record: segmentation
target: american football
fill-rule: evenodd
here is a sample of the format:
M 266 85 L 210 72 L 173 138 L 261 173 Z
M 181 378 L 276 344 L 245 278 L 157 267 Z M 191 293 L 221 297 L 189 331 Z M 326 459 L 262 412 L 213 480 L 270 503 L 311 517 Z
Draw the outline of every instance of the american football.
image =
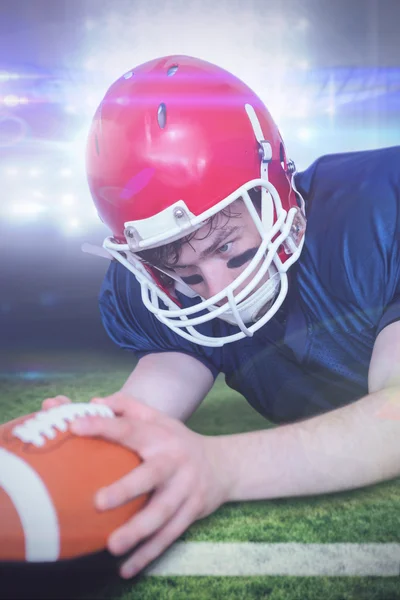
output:
M 141 496 L 121 507 L 105 511 L 96 510 L 94 497 L 97 490 L 114 482 L 138 466 L 141 461 L 137 454 L 119 445 L 97 438 L 80 438 L 69 431 L 69 424 L 79 416 L 94 415 L 113 417 L 113 412 L 108 407 L 94 404 L 74 403 L 42 411 L 16 419 L 0 426 L 0 564 L 31 563 L 50 563 L 80 559 L 106 550 L 108 536 L 141 508 L 146 501 L 146 496 Z

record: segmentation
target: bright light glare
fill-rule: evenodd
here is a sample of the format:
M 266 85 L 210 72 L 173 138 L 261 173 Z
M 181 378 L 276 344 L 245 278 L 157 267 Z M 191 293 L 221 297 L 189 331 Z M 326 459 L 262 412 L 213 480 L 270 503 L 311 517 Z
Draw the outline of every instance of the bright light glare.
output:
M 6 169 L 5 168 L 5 173 L 9 176 L 14 176 L 18 175 L 19 171 L 16 167 L 10 167 Z
M 5 82 L 11 80 L 17 80 L 20 78 L 19 74 L 5 71 L 0 71 L 0 82 Z
M 84 68 L 88 71 L 92 71 L 96 70 L 99 66 L 98 60 L 96 58 L 92 57 L 91 57 L 87 59 L 84 64 Z
M 46 207 L 38 203 L 32 202 L 25 202 L 23 203 L 18 203 L 13 205 L 10 210 L 10 216 L 15 217 L 29 218 L 37 216 L 42 213 L 46 211 Z
M 71 104 L 69 104 L 64 107 L 65 112 L 67 112 L 69 114 L 76 114 L 77 112 L 77 107 Z
M 28 172 L 31 177 L 37 177 L 41 175 L 42 174 L 42 170 L 35 168 L 30 168 Z
M 87 142 L 88 132 L 88 127 L 85 127 L 84 129 L 77 133 L 77 135 L 70 141 L 69 145 L 69 149 L 74 158 L 78 163 L 80 167 L 84 164 L 85 151 Z
M 313 134 L 313 132 L 308 128 L 303 127 L 298 130 L 297 134 L 300 140 L 307 141 L 311 139 Z
M 306 71 L 310 69 L 310 62 L 306 59 L 300 59 L 297 63 L 298 68 L 304 71 Z
M 62 205 L 68 207 L 66 206 L 71 206 L 75 203 L 76 199 L 74 195 L 72 194 L 64 194 L 62 197 Z
M 97 99 L 93 96 L 91 95 L 90 95 L 86 97 L 86 104 L 89 108 L 93 108 L 93 109 L 97 107 L 98 103 Z
M 18 96 L 14 95 L 8 95 L 3 98 L 3 103 L 5 106 L 12 107 L 16 106 L 21 103 L 20 102 L 21 99 Z
M 63 222 L 63 230 L 66 235 L 76 235 L 82 232 L 83 229 L 82 224 L 80 220 L 76 218 L 70 218 Z

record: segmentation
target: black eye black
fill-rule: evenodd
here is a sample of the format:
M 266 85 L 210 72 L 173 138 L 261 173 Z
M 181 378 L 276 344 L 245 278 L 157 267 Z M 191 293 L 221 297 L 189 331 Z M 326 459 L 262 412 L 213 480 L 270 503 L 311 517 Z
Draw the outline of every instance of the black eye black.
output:
M 194 275 L 190 276 L 181 276 L 182 281 L 189 285 L 195 285 L 203 282 L 203 278 L 199 275 Z
M 254 257 L 258 250 L 257 246 L 256 248 L 252 248 L 247 250 L 243 253 L 242 254 L 235 257 L 234 257 L 227 262 L 227 267 L 232 269 L 240 267 L 251 260 Z

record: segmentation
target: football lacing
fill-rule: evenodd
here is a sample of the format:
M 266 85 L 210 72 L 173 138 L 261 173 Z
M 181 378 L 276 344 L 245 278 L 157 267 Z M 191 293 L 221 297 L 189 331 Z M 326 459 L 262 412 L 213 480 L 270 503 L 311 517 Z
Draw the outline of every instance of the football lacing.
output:
M 40 412 L 20 425 L 16 426 L 12 431 L 13 435 L 25 443 L 31 443 L 35 446 L 40 447 L 44 445 L 46 441 L 54 439 L 58 433 L 67 431 L 69 423 L 79 417 L 88 416 L 96 416 L 113 417 L 114 413 L 108 406 L 97 404 L 71 403 Z

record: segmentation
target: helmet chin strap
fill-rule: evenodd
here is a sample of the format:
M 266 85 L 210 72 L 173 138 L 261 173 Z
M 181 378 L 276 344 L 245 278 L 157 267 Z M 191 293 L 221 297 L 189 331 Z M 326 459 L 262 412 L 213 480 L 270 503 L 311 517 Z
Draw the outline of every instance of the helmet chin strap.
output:
M 280 284 L 280 275 L 275 266 L 271 265 L 268 270 L 269 276 L 268 280 L 260 286 L 260 288 L 253 292 L 244 300 L 237 304 L 233 294 L 228 295 L 228 301 L 229 307 L 223 313 L 219 315 L 219 318 L 233 325 L 237 325 L 247 335 L 252 335 L 245 324 L 251 324 L 257 321 L 262 314 L 272 303 L 278 295 Z M 220 307 L 213 305 L 208 308 L 210 312 Z

